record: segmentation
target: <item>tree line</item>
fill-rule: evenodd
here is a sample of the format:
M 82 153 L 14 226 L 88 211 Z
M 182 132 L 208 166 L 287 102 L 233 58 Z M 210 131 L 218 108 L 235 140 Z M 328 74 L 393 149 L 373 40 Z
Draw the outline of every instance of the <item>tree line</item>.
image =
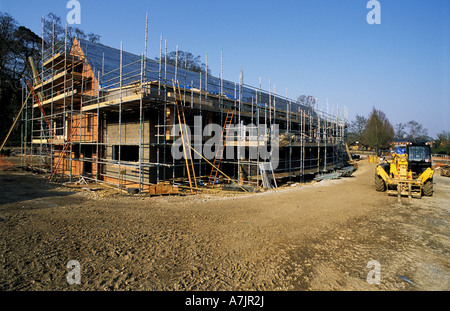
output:
M 405 123 L 401 122 L 393 126 L 388 119 L 384 112 L 377 110 L 374 106 L 368 117 L 361 115 L 356 115 L 355 119 L 348 124 L 347 144 L 351 145 L 357 142 L 363 146 L 369 147 L 375 150 L 379 148 L 383 149 L 391 147 L 391 143 L 395 141 L 414 142 L 430 142 L 434 141 L 433 153 L 450 154 L 450 132 L 444 131 L 438 134 L 436 139 L 429 137 L 427 129 L 421 124 L 414 120 L 409 121 Z

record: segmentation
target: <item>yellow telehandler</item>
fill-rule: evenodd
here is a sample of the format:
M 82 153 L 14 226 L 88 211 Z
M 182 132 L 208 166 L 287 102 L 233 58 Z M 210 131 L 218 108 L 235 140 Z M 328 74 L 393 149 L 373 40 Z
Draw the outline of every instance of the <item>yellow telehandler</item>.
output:
M 410 198 L 413 197 L 420 198 L 423 196 L 433 196 L 433 180 L 434 168 L 431 161 L 431 149 L 429 145 L 425 143 L 409 143 L 404 146 L 398 146 L 391 160 L 380 164 L 376 167 L 375 180 L 375 187 L 377 191 L 385 191 L 390 195 L 397 195 L 400 202 L 402 195 L 406 195 Z

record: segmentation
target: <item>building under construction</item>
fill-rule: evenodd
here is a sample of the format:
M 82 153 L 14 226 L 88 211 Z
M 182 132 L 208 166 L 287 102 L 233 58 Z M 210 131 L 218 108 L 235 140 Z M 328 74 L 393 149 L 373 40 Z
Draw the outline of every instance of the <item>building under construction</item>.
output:
M 218 78 L 204 72 L 194 72 L 183 69 L 183 64 L 167 65 L 167 46 L 164 53 L 161 40 L 160 59 L 154 60 L 118 49 L 76 38 L 70 43 L 67 39 L 63 42 L 54 42 L 50 48 L 42 51 L 42 60 L 32 60 L 34 75 L 24 92 L 24 107 L 21 117 L 23 165 L 48 173 L 52 181 L 76 181 L 82 178 L 89 182 L 101 182 L 121 190 L 133 189 L 143 193 L 165 193 L 180 189 L 194 191 L 215 185 L 215 189 L 231 185 L 244 189 L 275 186 L 276 182 L 300 180 L 306 175 L 332 171 L 344 165 L 345 151 L 346 120 L 317 110 L 314 106 L 284 97 L 262 89 L 244 84 L 242 73 L 238 82 L 224 81 L 222 71 Z M 214 155 L 205 156 L 204 150 L 213 137 L 219 138 L 215 148 L 209 148 Z M 220 128 L 219 133 L 208 132 L 204 127 L 216 123 Z M 271 165 L 275 150 L 277 154 L 276 166 Z M 180 151 L 182 156 L 174 156 L 174 150 Z M 258 153 L 262 150 L 267 151 L 264 158 Z M 254 129 L 264 129 L 252 135 Z

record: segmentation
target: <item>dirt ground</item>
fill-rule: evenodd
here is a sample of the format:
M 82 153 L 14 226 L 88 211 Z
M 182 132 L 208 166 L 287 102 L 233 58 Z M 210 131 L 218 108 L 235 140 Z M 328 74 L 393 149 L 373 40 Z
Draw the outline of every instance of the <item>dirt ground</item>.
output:
M 229 193 L 219 196 L 204 194 L 193 196 L 158 196 L 154 197 L 122 195 L 110 190 L 89 191 L 78 188 L 49 184 L 43 176 L 16 169 L 0 172 L 0 291 L 41 290 L 107 290 L 179 290 L 233 290 L 342 291 L 346 290 L 391 291 L 450 291 L 449 225 L 450 177 L 434 176 L 434 196 L 415 199 L 409 205 L 407 197 L 399 204 L 397 198 L 374 191 L 374 164 L 360 162 L 360 168 L 350 177 L 299 186 L 290 186 L 260 193 Z M 81 284 L 68 284 L 66 277 L 71 270 L 66 265 L 71 259 L 80 262 Z M 367 277 L 374 268 L 367 264 L 374 259 L 379 263 L 380 284 L 369 284 Z

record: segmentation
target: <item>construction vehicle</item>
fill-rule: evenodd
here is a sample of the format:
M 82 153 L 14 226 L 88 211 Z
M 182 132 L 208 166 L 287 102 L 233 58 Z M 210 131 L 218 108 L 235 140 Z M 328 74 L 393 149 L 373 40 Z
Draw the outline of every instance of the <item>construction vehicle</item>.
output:
M 410 198 L 413 197 L 420 198 L 423 196 L 432 196 L 433 192 L 433 180 L 434 168 L 431 159 L 431 150 L 429 145 L 424 143 L 409 143 L 404 146 L 398 146 L 396 150 L 392 155 L 392 160 L 386 161 L 380 164 L 376 167 L 375 182 L 376 191 L 385 191 L 390 195 L 397 195 L 400 201 L 402 195 L 406 195 Z

